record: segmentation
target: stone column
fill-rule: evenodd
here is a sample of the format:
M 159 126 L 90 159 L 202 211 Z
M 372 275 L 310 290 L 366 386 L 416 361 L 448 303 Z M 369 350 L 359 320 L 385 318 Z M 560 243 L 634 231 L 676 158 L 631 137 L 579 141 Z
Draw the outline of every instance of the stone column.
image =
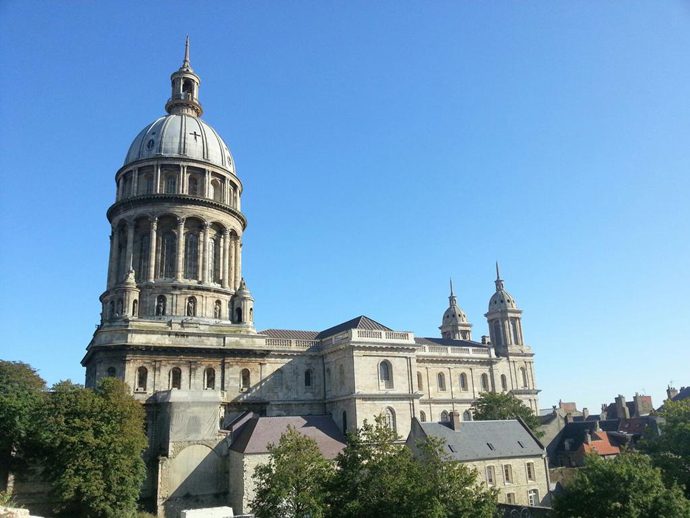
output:
M 151 226 L 149 246 L 149 257 L 147 277 L 147 282 L 152 282 L 155 278 L 156 255 L 157 241 L 157 217 L 154 217 L 151 221 Z
M 127 237 L 125 257 L 125 272 L 128 272 L 130 267 L 133 263 L 133 252 L 134 230 L 134 222 L 127 222 Z
M 117 250 L 119 245 L 118 242 L 118 236 L 117 229 L 111 227 L 110 244 L 110 254 L 108 272 L 107 288 L 110 289 L 115 283 L 114 278 L 116 274 Z
M 237 289 L 239 286 L 241 279 L 241 238 L 238 236 L 235 241 L 235 284 L 234 288 Z
M 229 288 L 235 289 L 234 279 L 235 275 L 235 248 L 234 241 L 235 237 L 233 233 L 228 236 L 229 258 L 228 256 L 229 268 L 228 276 Z
M 202 269 L 201 274 L 201 281 L 205 284 L 209 282 L 208 269 L 209 242 L 209 223 L 205 221 L 203 225 L 202 244 L 202 248 L 201 265 Z
M 161 169 L 160 164 L 156 164 L 155 166 L 154 181 L 155 183 L 153 191 L 156 194 L 161 192 L 160 186 L 161 176 Z
M 210 196 L 210 190 L 211 174 L 210 170 L 205 170 L 204 192 L 204 197 L 209 198 Z
M 222 280 L 222 287 L 226 289 L 229 287 L 228 279 L 229 273 L 229 253 L 230 245 L 229 247 L 230 236 L 229 232 L 226 228 L 223 233 L 222 240 L 222 270 L 221 274 Z
M 185 241 L 184 230 L 185 218 L 178 218 L 177 221 L 178 226 L 177 231 L 177 238 L 178 243 L 177 250 L 177 258 L 176 265 L 177 263 L 176 274 L 176 280 L 181 281 L 183 277 L 184 271 L 184 255 Z
M 139 173 L 138 169 L 134 169 L 131 174 L 132 174 L 133 178 L 132 179 L 132 190 L 131 195 L 135 197 L 138 193 L 138 183 Z
M 181 171 L 180 178 L 180 191 L 178 191 L 182 194 L 186 194 L 187 190 L 187 166 L 185 165 L 181 165 L 180 170 Z

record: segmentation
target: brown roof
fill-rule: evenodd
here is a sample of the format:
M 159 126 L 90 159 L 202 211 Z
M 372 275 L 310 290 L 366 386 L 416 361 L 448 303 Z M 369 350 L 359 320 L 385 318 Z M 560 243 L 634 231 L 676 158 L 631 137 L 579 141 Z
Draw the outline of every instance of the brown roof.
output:
M 328 459 L 334 459 L 345 447 L 345 438 L 330 416 L 326 415 L 316 416 L 295 416 L 257 417 L 250 420 L 242 427 L 237 436 L 233 441 L 230 449 L 243 453 L 252 454 L 267 453 L 269 445 L 278 443 L 282 434 L 286 432 L 289 426 L 293 427 L 300 433 L 315 440 L 322 454 Z
M 612 445 L 607 432 L 601 431 L 591 434 L 591 444 L 583 443 L 581 447 L 584 453 L 595 453 L 603 456 L 612 455 L 616 455 L 620 453 L 620 449 L 616 446 Z
M 306 340 L 315 340 L 319 332 L 317 331 L 289 330 L 277 329 L 269 329 L 262 331 L 258 334 L 264 334 L 271 338 L 285 339 Z

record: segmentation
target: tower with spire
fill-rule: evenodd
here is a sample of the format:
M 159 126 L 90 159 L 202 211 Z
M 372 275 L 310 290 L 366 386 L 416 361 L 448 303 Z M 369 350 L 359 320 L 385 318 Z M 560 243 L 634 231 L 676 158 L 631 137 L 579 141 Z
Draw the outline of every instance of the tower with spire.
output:
M 440 328 L 443 339 L 460 340 L 471 340 L 471 332 L 472 324 L 468 322 L 466 314 L 457 304 L 457 298 L 454 293 L 452 279 L 450 279 L 450 285 L 449 306 L 445 311 L 442 318 L 442 322 Z

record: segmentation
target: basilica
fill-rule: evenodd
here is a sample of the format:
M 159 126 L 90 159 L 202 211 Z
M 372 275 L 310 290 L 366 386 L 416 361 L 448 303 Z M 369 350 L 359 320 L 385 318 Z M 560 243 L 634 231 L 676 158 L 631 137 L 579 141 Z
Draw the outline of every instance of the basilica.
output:
M 233 476 L 222 460 L 228 450 L 228 433 L 243 416 L 324 416 L 345 434 L 381 413 L 404 441 L 415 417 L 420 422 L 444 422 L 457 413 L 463 421 L 472 420 L 471 406 L 482 391 L 511 392 L 536 412 L 538 408 L 533 352 L 523 339 L 522 313 L 498 272 L 485 315 L 489 335 L 474 340 L 471 325 L 459 304 L 451 284 L 447 310 L 441 316 L 439 337 L 417 337 L 413 332 L 392 329 L 364 315 L 323 330 L 254 329 L 254 300 L 242 274 L 242 237 L 248 221 L 240 208 L 243 186 L 230 150 L 218 133 L 201 119 L 200 79 L 190 65 L 188 42 L 182 66 L 171 75 L 171 94 L 165 106 L 166 113 L 140 131 L 129 147 L 122 167 L 115 174 L 116 196 L 106 215 L 112 227 L 106 291 L 101 294 L 102 317 L 83 359 L 87 386 L 93 387 L 101 377 L 114 376 L 124 380 L 147 409 L 149 448 L 146 457 L 149 475 L 145 492 L 161 510 L 179 495 L 232 492 Z M 198 485 L 187 483 L 197 473 Z

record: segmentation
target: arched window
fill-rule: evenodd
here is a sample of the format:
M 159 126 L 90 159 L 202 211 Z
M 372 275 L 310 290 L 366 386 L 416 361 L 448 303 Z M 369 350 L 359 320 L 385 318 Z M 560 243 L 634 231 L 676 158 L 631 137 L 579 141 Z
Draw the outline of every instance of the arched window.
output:
M 463 412 L 463 420 L 466 421 L 471 421 L 472 419 L 472 415 L 470 411 L 468 410 L 467 410 Z
M 137 317 L 138 315 L 138 301 L 139 300 L 135 299 L 132 304 L 132 315 L 133 317 Z
M 236 323 L 242 323 L 242 309 L 238 307 L 235 311 L 236 319 Z
M 114 318 L 115 316 L 115 305 L 114 301 L 111 300 L 109 304 L 109 318 Z
M 422 422 L 426 422 L 426 415 L 424 411 L 420 411 L 420 421 Z
M 109 367 L 107 370 L 107 376 L 110 377 L 115 377 L 117 372 L 115 368 L 116 367 Z
M 196 298 L 192 296 L 187 298 L 186 307 L 186 315 L 189 317 L 194 317 L 196 316 L 197 308 L 197 302 Z
M 510 320 L 513 337 L 513 343 L 516 344 L 520 344 L 520 340 L 517 322 L 517 318 L 511 318 Z
M 175 234 L 171 231 L 166 231 L 161 238 L 161 247 L 159 267 L 159 277 L 164 278 L 173 278 L 175 275 L 177 240 Z
M 441 422 L 448 422 L 449 418 L 449 416 L 448 412 L 444 410 L 441 414 Z
M 136 272 L 136 277 L 139 282 L 147 278 L 148 274 L 149 264 L 150 242 L 150 237 L 148 233 L 142 235 L 139 240 L 138 269 Z
M 528 385 L 526 369 L 524 367 L 520 367 L 520 373 L 521 377 L 522 387 L 527 387 Z
M 339 379 L 339 385 L 341 388 L 344 387 L 345 383 L 345 377 L 344 368 L 342 364 L 340 364 L 339 367 L 338 371 Z
M 123 315 L 123 299 L 121 298 L 120 297 L 117 301 L 116 317 L 117 316 L 119 317 Z
M 507 378 L 505 374 L 502 374 L 501 377 L 501 383 L 502 391 L 504 391 L 504 392 L 508 390 L 507 385 Z
M 198 280 L 199 274 L 198 276 L 199 268 L 198 264 L 199 262 L 199 237 L 197 233 L 193 232 L 188 232 L 185 237 L 184 278 Z
M 210 255 L 209 258 L 209 270 L 211 274 L 211 281 L 216 283 L 220 283 L 221 279 L 221 272 L 220 249 L 221 249 L 219 236 L 211 239 L 209 247 L 209 251 Z
M 493 324 L 493 340 L 495 345 L 502 345 L 503 343 L 503 339 L 501 331 L 501 326 L 500 321 L 496 320 Z
M 165 193 L 168 194 L 172 194 L 176 193 L 176 177 L 172 174 L 165 177 Z
M 312 385 L 312 371 L 311 369 L 307 369 L 304 373 L 304 386 L 307 387 L 311 387 Z
M 489 379 L 488 375 L 485 373 L 481 375 L 480 381 L 481 391 L 486 392 L 490 391 L 489 386 Z
M 170 389 L 181 389 L 181 369 L 176 367 L 170 370 L 169 379 L 169 385 Z
M 117 255 L 116 282 L 118 283 L 122 281 L 125 275 L 127 266 L 126 250 L 127 240 L 127 232 L 124 226 L 121 226 L 118 231 L 117 250 Z
M 143 194 L 152 194 L 154 190 L 153 188 L 154 180 L 153 175 L 147 175 L 144 177 L 143 188 Z
M 205 369 L 204 376 L 204 388 L 211 390 L 215 389 L 215 369 L 208 367 L 210 368 Z
M 193 195 L 195 196 L 199 194 L 199 182 L 197 177 L 195 176 L 190 176 L 188 180 L 188 193 L 189 195 Z
M 385 360 L 379 364 L 379 379 L 381 384 L 384 388 L 389 389 L 393 388 L 392 366 L 389 361 Z
M 189 94 L 190 96 L 193 95 L 194 89 L 193 82 L 189 79 L 184 79 L 183 82 L 182 89 L 183 93 Z
M 342 432 L 345 433 L 347 432 L 347 415 L 346 411 L 343 411 L 342 414 Z
M 423 376 L 421 372 L 417 372 L 417 382 L 418 390 L 423 390 Z
M 248 390 L 251 386 L 250 373 L 249 369 L 244 368 L 241 372 L 241 390 L 244 391 Z
M 446 386 L 445 377 L 444 373 L 441 372 L 437 374 L 437 380 L 438 390 L 441 391 L 446 391 Z
M 148 372 L 146 368 L 142 366 L 137 369 L 136 388 L 137 391 L 146 391 L 147 387 L 147 380 Z
M 461 373 L 459 378 L 460 386 L 461 391 L 468 391 L 468 381 L 466 373 L 462 372 L 464 373 Z
M 393 431 L 397 431 L 396 418 L 394 409 L 390 407 L 387 407 L 384 412 L 384 419 L 387 426 Z
M 160 316 L 165 316 L 166 314 L 166 297 L 163 295 L 159 295 L 157 298 L 155 315 Z
M 214 201 L 221 202 L 223 201 L 222 190 L 222 186 L 218 180 L 215 179 L 211 181 L 211 196 Z

